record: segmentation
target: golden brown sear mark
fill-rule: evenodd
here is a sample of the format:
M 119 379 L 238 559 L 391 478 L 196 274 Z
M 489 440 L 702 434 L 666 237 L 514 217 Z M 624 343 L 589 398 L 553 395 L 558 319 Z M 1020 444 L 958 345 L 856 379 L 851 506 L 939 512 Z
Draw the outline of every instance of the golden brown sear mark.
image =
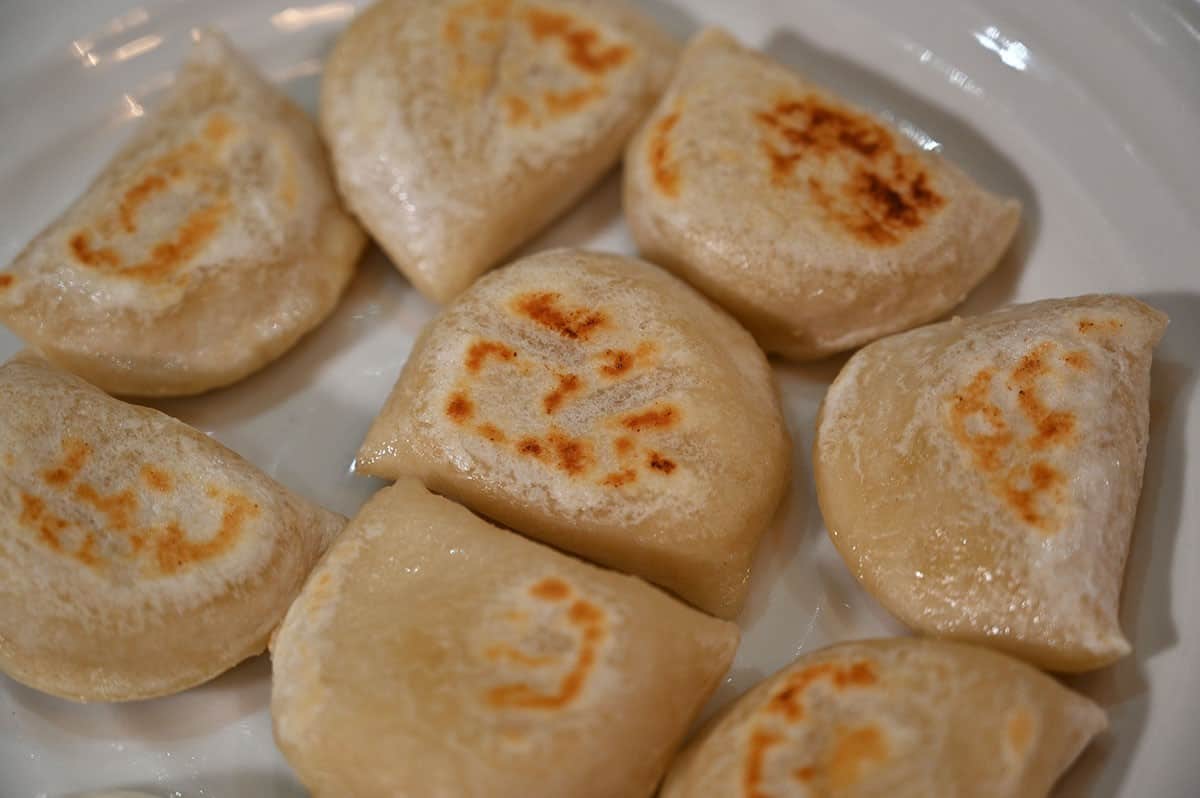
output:
M 56 487 L 64 486 L 75 478 L 90 458 L 92 453 L 91 446 L 82 440 L 71 438 L 63 438 L 62 443 L 62 458 L 59 464 L 42 472 L 42 477 L 48 485 Z
M 0 274 L 0 291 L 9 288 L 14 283 L 15 279 L 13 275 L 5 273 L 6 274 Z
M 1033 429 L 1029 435 L 1019 439 L 1004 416 L 1002 409 L 991 399 L 995 375 L 991 369 L 981 369 L 965 387 L 951 396 L 949 405 L 951 435 L 971 454 L 973 462 L 988 479 L 994 492 L 1021 520 L 1047 534 L 1057 532 L 1056 504 L 1062 501 L 1067 478 L 1037 454 L 1048 449 L 1069 446 L 1074 440 L 1077 421 L 1072 412 L 1053 410 L 1046 406 L 1040 394 L 1038 380 L 1050 372 L 1050 357 L 1056 345 L 1045 341 L 1023 356 L 1014 367 L 1004 385 L 1015 398 L 1021 414 Z
M 95 230 L 81 227 L 68 238 L 68 247 L 77 262 L 83 266 L 149 282 L 157 282 L 168 278 L 196 256 L 216 234 L 233 207 L 226 189 L 218 187 L 208 172 L 214 169 L 220 143 L 233 132 L 233 124 L 224 114 L 214 114 L 208 120 L 200 137 L 181 146 L 152 162 L 138 180 L 124 192 L 112 213 L 98 217 Z M 155 242 L 141 262 L 128 263 L 112 244 L 117 226 L 123 236 L 138 233 L 138 215 L 142 208 L 170 189 L 172 185 L 188 177 L 195 183 L 198 196 L 193 208 L 166 239 Z M 99 245 L 92 242 L 97 232 L 107 243 Z
M 552 331 L 567 339 L 585 341 L 596 331 L 606 326 L 608 321 L 606 315 L 600 310 L 583 307 L 563 307 L 561 295 L 556 292 L 533 292 L 518 297 L 514 304 L 517 312 L 539 325 Z
M 628 468 L 620 471 L 613 472 L 606 475 L 602 480 L 602 484 L 612 487 L 620 487 L 631 483 L 637 481 L 637 471 Z
M 765 711 L 769 714 L 779 715 L 793 723 L 803 718 L 804 709 L 803 705 L 804 695 L 811 685 L 822 680 L 829 682 L 836 690 L 840 691 L 851 688 L 859 688 L 873 686 L 878 681 L 874 666 L 871 662 L 863 660 L 846 666 L 835 663 L 819 663 L 800 670 L 790 676 L 779 691 L 766 704 Z
M 621 425 L 628 430 L 635 432 L 670 429 L 679 423 L 680 412 L 675 406 L 668 404 L 659 404 L 649 409 L 627 415 L 621 419 Z
M 143 482 L 147 487 L 158 492 L 170 492 L 173 487 L 173 481 L 170 474 L 153 466 L 147 464 L 142 466 L 140 474 Z
M 447 416 L 454 422 L 460 424 L 467 422 L 472 418 L 474 411 L 474 404 L 464 391 L 457 391 L 451 395 L 447 402 L 445 410 Z
M 514 362 L 518 356 L 517 350 L 499 341 L 491 340 L 478 340 L 468 350 L 464 363 L 468 371 L 474 374 L 479 373 L 490 357 L 505 362 Z
M 37 531 L 41 540 L 52 550 L 72 557 L 89 566 L 102 564 L 97 550 L 99 537 L 124 540 L 129 554 L 135 558 L 150 543 L 159 573 L 170 574 L 182 568 L 220 555 L 233 546 L 240 537 L 246 521 L 259 515 L 259 507 L 241 495 L 231 494 L 224 497 L 220 527 L 211 539 L 198 543 L 188 540 L 180 524 L 174 520 L 160 527 L 143 526 L 136 517 L 142 505 L 132 487 L 105 493 L 91 483 L 80 479 L 80 473 L 92 454 L 92 449 L 85 441 L 65 437 L 62 442 L 62 455 L 58 464 L 41 472 L 45 489 L 59 493 L 96 513 L 101 522 L 90 522 L 91 530 L 49 512 L 45 499 L 22 491 L 21 522 Z M 170 492 L 174 486 L 171 474 L 150 464 L 143 464 L 137 472 L 146 487 L 157 492 Z M 83 539 L 73 551 L 67 551 L 63 538 L 65 532 L 72 529 L 83 534 Z M 213 499 L 221 493 L 214 488 L 207 493 Z
M 578 475 L 590 470 L 594 462 L 590 444 L 585 440 L 571 437 L 557 431 L 553 431 L 546 437 L 557 456 L 557 464 L 560 469 L 571 475 Z
M 1099 320 L 1091 319 L 1083 319 L 1078 322 L 1078 329 L 1081 334 L 1087 335 L 1098 332 L 1103 333 L 1114 333 L 1120 330 L 1124 327 L 1124 322 L 1118 319 L 1112 318 Z
M 155 557 L 161 573 L 172 574 L 184 567 L 216 557 L 229 550 L 242 535 L 246 524 L 260 515 L 260 506 L 241 495 L 231 493 L 224 498 L 223 512 L 217 532 L 209 539 L 198 543 L 189 541 L 180 527 L 175 523 L 168 524 L 164 532 L 157 537 L 155 544 Z
M 793 725 L 804 718 L 804 695 L 815 682 L 825 682 L 837 691 L 867 688 L 879 683 L 874 664 L 865 660 L 844 664 L 830 662 L 814 664 L 790 675 L 779 691 L 770 698 L 763 710 L 765 718 Z M 867 760 L 885 758 L 886 752 L 882 737 L 874 727 L 864 727 L 841 735 L 834 745 L 827 761 L 794 769 L 790 774 L 796 781 L 809 782 L 822 777 L 828 781 L 830 787 L 845 788 L 856 782 L 860 765 Z M 771 749 L 785 742 L 787 738 L 782 732 L 758 725 L 752 727 L 747 741 L 742 774 L 743 795 L 753 798 L 771 798 L 771 793 L 766 787 L 766 761 Z
M 503 443 L 507 441 L 507 435 L 498 427 L 491 423 L 483 423 L 476 428 L 480 435 L 494 443 Z
M 633 54 L 628 46 L 614 44 L 604 45 L 599 32 L 567 14 L 535 7 L 525 11 L 525 22 L 534 40 L 539 42 L 553 38 L 561 41 L 568 61 L 577 69 L 592 76 L 600 76 L 624 64 Z
M 602 376 L 612 378 L 619 378 L 627 375 L 640 364 L 645 364 L 650 358 L 655 348 L 651 342 L 642 342 L 635 351 L 612 349 L 605 349 L 601 356 L 601 364 L 597 370 Z
M 831 106 L 813 94 L 803 98 L 778 100 L 770 109 L 754 113 L 763 130 L 762 145 L 773 184 L 805 187 L 812 201 L 821 208 L 828 220 L 863 242 L 878 246 L 894 245 L 921 226 L 946 202 L 929 184 L 929 178 L 921 162 L 914 156 L 900 153 L 888 129 L 867 116 Z M 812 175 L 801 185 L 792 180 L 796 165 L 805 160 L 838 161 L 848 178 L 832 183 Z
M 659 119 L 654 125 L 649 142 L 649 162 L 654 182 L 662 194 L 672 198 L 679 197 L 679 168 L 672 155 L 671 134 L 680 119 L 680 111 L 676 110 Z
M 651 469 L 665 475 L 671 474 L 676 468 L 676 463 L 657 452 L 650 452 L 648 460 L 648 464 Z
M 554 710 L 569 706 L 582 692 L 597 662 L 599 648 L 606 636 L 606 615 L 601 607 L 583 598 L 574 598 L 564 614 L 566 623 L 578 637 L 576 655 L 568 670 L 559 680 L 556 688 L 548 692 L 521 681 L 501 685 L 490 689 L 486 695 L 487 702 L 494 707 L 531 710 Z M 556 664 L 560 660 L 557 656 L 529 655 L 508 644 L 501 644 L 488 649 L 500 656 L 494 657 L 485 652 L 491 659 L 506 659 L 513 665 L 534 670 Z M 565 603 L 573 594 L 571 587 L 560 579 L 551 576 L 535 584 L 529 592 L 536 599 L 556 604 Z
M 551 415 L 557 412 L 570 396 L 580 391 L 583 386 L 582 381 L 575 374 L 557 374 L 556 379 L 556 386 L 543 397 L 543 407 L 546 414 Z

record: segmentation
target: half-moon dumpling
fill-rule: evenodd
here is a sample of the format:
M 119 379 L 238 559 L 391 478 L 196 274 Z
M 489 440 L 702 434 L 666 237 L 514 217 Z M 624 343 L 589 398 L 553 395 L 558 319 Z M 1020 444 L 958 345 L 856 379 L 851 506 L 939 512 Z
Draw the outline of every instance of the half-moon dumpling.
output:
M 347 203 L 398 267 L 424 295 L 443 303 L 467 288 L 483 272 L 565 210 L 617 162 L 626 143 L 665 85 L 678 47 L 650 22 L 618 0 L 381 0 L 355 20 L 338 41 L 326 67 L 321 94 L 321 128 L 331 150 L 340 189 Z
M 886 124 L 714 29 L 700 34 L 684 51 L 674 82 L 629 147 L 625 161 L 625 210 L 634 238 L 644 256 L 676 272 L 735 315 L 767 350 L 798 359 L 819 358 L 934 319 L 951 309 L 995 267 L 1018 227 L 1020 204 L 988 194 L 948 161 L 919 149 Z
M 1101 667 L 1130 651 L 1118 623 L 1119 596 L 1146 456 L 1151 353 L 1164 331 L 1166 316 L 1136 300 L 1113 295 L 1036 302 L 969 319 L 955 319 L 876 342 L 853 356 L 828 391 L 818 422 L 814 452 L 818 497 L 830 535 L 854 574 L 883 605 L 914 630 L 995 646 L 1051 670 L 1078 671 Z
M 316 568 L 272 643 L 274 673 L 271 709 L 277 743 L 314 796 L 391 796 L 643 798 L 650 796 L 693 718 L 731 663 L 739 634 L 735 625 L 705 616 L 637 579 L 597 568 L 489 524 L 449 500 L 429 494 L 414 480 L 403 480 L 373 496 Z
M 356 463 L 359 471 L 389 479 L 415 475 L 431 488 L 535 538 L 609 566 L 647 578 L 711 613 L 732 618 L 742 606 L 757 542 L 785 490 L 789 474 L 790 442 L 768 363 L 752 338 L 731 319 L 680 280 L 642 261 L 614 255 L 558 250 L 527 257 L 479 281 L 428 326 L 412 351 L 389 400 L 369 432 Z
M 1102 708 L 1024 663 L 982 648 L 927 639 L 901 638 L 843 643 L 807 655 L 753 688 L 701 733 L 672 764 L 659 798 L 761 798 L 791 796 L 824 796 L 828 798 L 958 798 L 963 795 L 996 798 L 1042 798 L 1107 720 Z
M 320 140 L 305 113 L 267 83 L 218 34 L 202 33 L 170 92 L 81 197 L 27 247 L 0 278 L 0 319 L 47 358 L 112 393 L 147 396 L 189 395 L 235 382 L 277 358 L 330 313 L 350 279 L 366 237 L 339 205 Z
M 170 694 L 205 681 L 262 651 L 315 561 L 344 524 L 344 519 L 297 497 L 209 437 L 157 411 L 123 403 L 30 355 L 19 355 L 0 368 L 0 549 L 0 670 L 39 690 L 80 701 L 121 701 Z

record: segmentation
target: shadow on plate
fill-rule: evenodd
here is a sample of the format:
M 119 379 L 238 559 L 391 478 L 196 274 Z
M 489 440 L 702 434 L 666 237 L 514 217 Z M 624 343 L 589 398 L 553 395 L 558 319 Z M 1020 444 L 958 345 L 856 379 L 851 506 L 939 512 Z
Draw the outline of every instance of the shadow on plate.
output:
M 270 694 L 270 662 L 266 654 L 251 658 L 213 680 L 174 695 L 132 702 L 103 704 L 80 704 L 43 693 L 1 676 L 6 691 L 21 709 L 51 727 L 56 732 L 64 732 L 72 736 L 114 741 L 166 742 L 211 734 L 251 715 L 268 709 Z M 36 741 L 35 721 L 31 718 L 22 721 L 32 741 Z
M 1037 241 L 1041 225 L 1041 211 L 1034 186 L 1013 162 L 993 145 L 986 135 L 954 113 L 933 104 L 883 76 L 790 31 L 775 31 L 768 40 L 764 49 L 767 54 L 814 82 L 865 108 L 880 114 L 914 138 L 924 135 L 938 144 L 939 151 L 990 191 L 1019 200 L 1023 207 L 1021 224 L 1014 241 L 998 266 L 955 312 L 964 315 L 976 314 L 1000 307 L 1011 300 L 1029 254 Z
M 306 798 L 309 794 L 294 778 L 282 771 L 234 771 L 217 774 L 190 776 L 183 782 L 166 787 L 159 784 L 126 784 L 106 788 L 121 796 L 124 791 L 148 798 L 203 798 L 207 796 L 218 796 L 228 798 Z M 89 791 L 60 796 L 62 798 L 90 798 L 95 792 Z
M 1200 294 L 1148 294 L 1138 298 L 1170 315 L 1171 323 L 1155 357 L 1152 373 L 1150 437 L 1143 484 L 1122 595 L 1121 623 L 1133 646 L 1133 654 L 1104 670 L 1067 679 L 1069 684 L 1099 702 L 1109 711 L 1111 726 L 1120 733 L 1108 732 L 1091 745 L 1057 790 L 1056 798 L 1114 798 L 1120 794 L 1148 721 L 1149 693 L 1157 687 L 1147 682 L 1145 665 L 1152 657 L 1173 647 L 1178 639 L 1171 580 L 1175 546 L 1178 535 L 1188 453 L 1182 443 L 1188 422 L 1188 411 L 1200 366 L 1200 353 L 1194 345 L 1200 338 Z

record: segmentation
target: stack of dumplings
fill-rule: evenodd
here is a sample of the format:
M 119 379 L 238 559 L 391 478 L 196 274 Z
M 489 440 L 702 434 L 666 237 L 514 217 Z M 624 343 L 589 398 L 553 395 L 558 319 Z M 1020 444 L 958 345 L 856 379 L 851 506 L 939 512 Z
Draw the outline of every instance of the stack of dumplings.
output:
M 1102 667 L 1131 651 L 1118 620 L 1121 587 L 1147 453 L 1151 359 L 1167 317 L 1133 298 L 1103 295 L 1047 300 L 936 324 L 996 267 L 1019 227 L 1020 203 L 993 195 L 944 158 L 918 148 L 877 118 L 714 29 L 683 48 L 625 3 L 594 0 L 382 0 L 357 17 L 334 46 L 322 83 L 319 128 L 216 34 L 203 32 L 163 102 L 84 193 L 0 274 L 0 319 L 31 346 L 0 369 L 0 669 L 24 684 L 76 701 L 123 701 L 167 695 L 207 681 L 271 645 L 274 738 L 313 795 L 632 798 L 1044 796 L 1106 721 L 1103 709 L 1037 669 L 1072 673 Z M 286 489 L 212 439 L 174 419 L 108 395 L 180 396 L 229 386 L 279 357 L 334 310 L 366 241 L 360 222 L 421 294 L 446 305 L 420 334 L 357 455 L 357 472 L 390 480 L 349 522 Z M 766 352 L 804 361 L 860 347 L 830 387 L 817 417 L 813 455 L 817 497 L 832 541 L 864 588 L 920 637 L 845 643 L 806 654 L 750 690 L 685 743 L 689 729 L 733 662 L 757 548 L 791 483 L 792 437 Z M 623 156 L 625 216 L 643 259 L 565 248 L 529 255 L 485 275 L 592 187 Z

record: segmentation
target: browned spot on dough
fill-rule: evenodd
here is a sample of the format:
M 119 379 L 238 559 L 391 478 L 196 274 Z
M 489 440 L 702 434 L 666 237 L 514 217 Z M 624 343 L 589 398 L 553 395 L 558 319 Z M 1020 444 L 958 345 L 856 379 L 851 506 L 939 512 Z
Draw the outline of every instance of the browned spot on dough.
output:
M 137 231 L 136 214 L 138 209 L 155 194 L 165 190 L 169 186 L 166 178 L 159 174 L 149 174 L 126 192 L 120 205 L 118 212 L 122 226 L 127 233 L 133 233 Z
M 472 416 L 474 412 L 474 404 L 464 392 L 460 391 L 451 395 L 446 406 L 446 413 L 449 418 L 456 423 L 462 424 L 469 420 Z
M 769 750 L 785 740 L 780 734 L 760 729 L 754 729 L 751 733 L 747 743 L 747 748 L 742 777 L 745 798 L 771 798 L 761 789 L 764 780 L 766 759 Z
M 12 285 L 15 279 L 13 275 L 9 274 L 0 274 L 0 290 L 6 289 Z
M 1074 435 L 1075 419 L 1072 413 L 1052 411 L 1040 400 L 1036 379 L 1049 373 L 1048 357 L 1054 346 L 1051 342 L 1045 342 L 1021 359 L 1011 376 L 1010 387 L 1017 390 L 1019 405 L 1028 419 L 1034 424 L 1036 431 L 1029 443 L 1034 450 L 1040 450 L 1052 445 L 1066 443 Z
M 844 790 L 859 783 L 862 776 L 862 770 L 872 762 L 879 763 L 886 762 L 888 755 L 888 748 L 883 734 L 880 729 L 874 726 L 864 726 L 842 735 L 836 743 L 828 763 L 827 776 L 830 788 L 834 790 Z
M 561 295 L 555 292 L 535 292 L 518 297 L 514 304 L 517 311 L 537 324 L 553 331 L 565 338 L 573 340 L 588 340 L 592 333 L 607 324 L 607 318 L 602 311 L 584 307 L 564 308 L 561 304 Z
M 76 486 L 75 497 L 82 502 L 91 506 L 106 518 L 109 531 L 126 533 L 133 530 L 135 526 L 134 515 L 138 511 L 139 503 L 133 491 L 128 489 L 109 495 L 100 494 L 91 484 L 83 483 Z
M 162 279 L 190 260 L 215 236 L 231 207 L 228 201 L 221 200 L 213 204 L 202 207 L 192 212 L 184 221 L 173 238 L 155 245 L 146 260 L 122 270 L 122 274 L 152 281 Z
M 1062 501 L 1066 478 L 1046 461 L 1035 456 L 1037 452 L 1069 446 L 1074 439 L 1077 421 L 1074 413 L 1048 408 L 1040 395 L 1039 380 L 1050 374 L 1051 355 L 1055 345 L 1045 341 L 1023 356 L 1014 367 L 1006 383 L 1007 391 L 1014 393 L 1021 415 L 1032 425 L 1032 434 L 1018 439 L 1000 407 L 990 399 L 995 375 L 991 369 L 980 370 L 968 385 L 952 396 L 949 405 L 951 434 L 971 455 L 974 463 L 990 480 L 994 492 L 1022 520 L 1048 534 L 1057 531 L 1058 522 L 1053 509 Z
M 472 373 L 479 373 L 490 357 L 506 362 L 513 362 L 517 357 L 517 351 L 501 342 L 492 340 L 481 340 L 474 343 L 468 350 L 465 360 L 465 367 Z
M 1086 352 L 1081 350 L 1077 350 L 1067 353 L 1064 357 L 1064 362 L 1071 367 L 1079 371 L 1085 371 L 1089 369 L 1091 364 L 1090 358 Z
M 571 587 L 564 581 L 555 577 L 547 577 L 533 585 L 530 589 L 530 594 L 537 598 L 549 601 L 559 601 L 568 597 L 571 593 Z
M 637 480 L 637 472 L 632 469 L 626 469 L 619 471 L 610 473 L 603 478 L 602 484 L 613 487 L 620 487 L 633 482 Z
M 620 436 L 614 442 L 614 448 L 618 455 L 618 457 L 623 457 L 631 453 L 634 447 L 634 443 L 632 439 L 626 436 Z
M 625 416 L 621 421 L 622 426 L 634 432 L 668 429 L 676 425 L 680 417 L 680 411 L 672 405 L 666 404 L 660 404 L 650 409 Z
M 634 357 L 632 353 L 620 350 L 606 350 L 604 353 L 605 363 L 600 367 L 600 371 L 603 375 L 611 377 L 617 377 L 627 372 L 633 367 Z
M 504 101 L 507 119 L 510 125 L 517 126 L 524 124 L 531 119 L 531 110 L 529 104 L 522 98 L 515 96 L 507 96 Z
M 62 551 L 62 545 L 59 535 L 69 526 L 66 521 L 51 514 L 47 511 L 44 500 L 30 494 L 22 492 L 20 496 L 21 506 L 20 523 L 37 530 L 42 541 L 52 549 L 56 551 Z
M 463 45 L 463 23 L 470 19 L 474 18 L 494 23 L 504 19 L 508 15 L 512 0 L 477 0 L 473 2 L 465 3 L 450 9 L 443 30 L 443 35 L 448 42 L 456 47 Z
M 929 184 L 929 177 L 918 157 L 899 152 L 888 129 L 868 116 L 832 106 L 813 94 L 802 98 L 784 98 L 768 109 L 754 113 L 763 133 L 760 143 L 767 159 L 772 184 L 807 190 L 813 202 L 822 209 L 828 221 L 867 244 L 882 246 L 898 244 L 907 234 L 924 226 L 928 219 L 946 202 Z M 814 176 L 799 185 L 792 180 L 797 165 L 808 158 L 820 162 L 823 173 L 840 173 L 846 175 L 833 186 Z M 841 168 L 832 171 L 822 164 L 834 160 Z
M 766 703 L 765 712 L 781 715 L 790 722 L 796 722 L 803 717 L 803 702 L 805 693 L 813 683 L 823 680 L 830 682 L 837 690 L 867 687 L 876 684 L 877 678 L 873 664 L 867 661 L 860 661 L 847 666 L 828 662 L 811 665 L 790 675 L 780 690 Z
M 76 552 L 74 556 L 86 565 L 91 566 L 96 566 L 99 562 L 95 549 L 96 540 L 94 534 L 89 532 Z
M 659 119 L 654 125 L 649 142 L 649 158 L 651 171 L 655 184 L 664 195 L 674 198 L 679 196 L 679 173 L 678 164 L 673 160 L 670 136 L 680 117 L 680 111 L 676 110 Z
M 90 445 L 81 440 L 73 438 L 63 438 L 62 443 L 63 454 L 61 462 L 55 467 L 45 470 L 42 475 L 45 482 L 52 487 L 63 487 L 75 478 L 91 456 L 92 452 Z
M 485 438 L 494 443 L 506 443 L 507 437 L 503 431 L 495 425 L 490 423 L 484 423 L 477 426 L 477 431 Z
M 543 397 L 543 407 L 546 414 L 551 415 L 557 412 L 560 408 L 571 395 L 582 389 L 582 381 L 575 374 L 558 374 L 556 387 Z
M 559 468 L 571 475 L 579 475 L 590 469 L 594 462 L 590 444 L 585 440 L 568 436 L 558 431 L 553 431 L 547 436 L 547 440 L 557 457 L 557 463 Z
M 173 486 L 173 481 L 169 473 L 147 464 L 142 466 L 141 471 L 141 478 L 144 484 L 151 489 L 160 492 L 168 492 L 172 490 Z
M 812 780 L 816 774 L 816 769 L 810 766 L 807 766 L 796 769 L 793 773 L 795 779 L 802 782 L 807 782 Z
M 551 692 L 543 692 L 523 682 L 501 685 L 490 690 L 487 694 L 487 700 L 491 705 L 502 708 L 515 708 L 531 710 L 554 710 L 570 705 L 580 695 L 596 663 L 599 648 L 606 635 L 605 613 L 600 607 L 584 599 L 575 599 L 566 614 L 567 622 L 579 633 L 580 639 L 575 660 L 570 669 L 559 681 L 557 689 Z M 559 601 L 568 597 L 556 595 L 553 600 Z M 547 663 L 539 663 L 530 667 L 537 667 Z
M 520 453 L 538 458 L 542 457 L 545 451 L 540 441 L 536 438 L 527 436 L 518 441 L 517 445 L 517 449 Z
M 225 496 L 223 513 L 218 530 L 210 539 L 198 543 L 187 540 L 182 529 L 175 523 L 168 524 L 164 532 L 155 542 L 155 557 L 161 573 L 170 574 L 190 565 L 217 557 L 232 548 L 242 535 L 246 524 L 260 515 L 260 507 L 244 496 L 236 494 Z
M 108 247 L 103 247 L 99 249 L 93 249 L 91 245 L 91 233 L 83 229 L 72 236 L 69 242 L 72 251 L 77 259 L 86 266 L 97 267 L 101 266 L 118 267 L 121 262 L 119 255 L 112 249 Z
M 1078 322 L 1078 328 L 1079 332 L 1086 335 L 1096 332 L 1116 332 L 1123 328 L 1124 322 L 1118 319 L 1111 318 L 1101 320 L 1087 319 L 1083 319 Z
M 488 648 L 485 652 L 485 656 L 495 661 L 506 660 L 527 667 L 535 668 L 553 664 L 559 658 L 551 655 L 531 655 L 507 644 L 496 644 Z
M 648 460 L 648 464 L 650 468 L 663 474 L 671 474 L 677 467 L 676 463 L 657 452 L 650 452 Z
M 629 47 L 622 45 L 603 45 L 599 32 L 565 13 L 534 7 L 526 10 L 525 17 L 529 30 L 535 40 L 540 42 L 549 38 L 558 38 L 565 48 L 567 60 L 581 71 L 591 75 L 601 75 L 625 63 L 633 55 Z
M 607 92 L 602 85 L 594 84 L 587 87 L 562 92 L 548 91 L 543 94 L 543 101 L 548 112 L 553 116 L 561 116 L 576 113 L 589 104 L 603 98 Z

